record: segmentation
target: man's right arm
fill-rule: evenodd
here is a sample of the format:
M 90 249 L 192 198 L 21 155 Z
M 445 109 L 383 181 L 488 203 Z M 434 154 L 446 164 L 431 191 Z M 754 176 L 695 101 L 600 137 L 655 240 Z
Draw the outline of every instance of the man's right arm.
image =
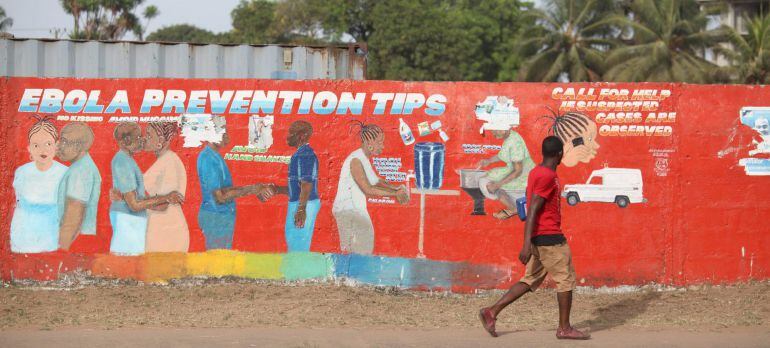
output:
M 379 179 L 378 183 L 372 185 L 369 181 L 362 163 L 359 159 L 353 159 L 350 163 L 351 175 L 357 185 L 366 196 L 377 197 L 383 197 L 396 196 L 400 190 L 388 187 L 379 183 L 383 180 Z
M 222 187 L 225 180 L 224 173 L 226 169 L 225 164 L 205 158 L 199 157 L 197 165 L 198 176 L 201 187 L 204 191 L 209 190 L 217 204 L 223 204 L 244 196 L 255 194 L 259 195 L 262 200 L 268 199 L 275 194 L 275 185 L 271 184 L 258 184 L 243 186 L 232 186 Z
M 268 199 L 274 195 L 276 191 L 275 185 L 271 184 L 254 184 L 252 185 L 236 187 L 228 187 L 214 190 L 213 193 L 214 198 L 219 205 L 247 195 L 255 194 L 260 196 L 264 200 Z
M 484 167 L 488 166 L 497 162 L 501 160 L 500 159 L 498 155 L 495 155 L 487 159 L 483 159 L 479 161 L 476 167 L 478 167 L 475 169 L 480 169 Z
M 79 232 L 84 218 L 86 206 L 83 202 L 68 197 L 66 200 L 64 212 L 60 223 L 59 236 L 59 247 L 64 250 L 68 250 L 74 240 Z
M 172 203 L 179 204 L 183 203 L 183 196 L 175 191 L 169 194 L 160 196 L 143 199 L 138 199 L 135 191 L 131 191 L 123 194 L 123 198 L 130 210 L 134 212 L 144 211 L 148 209 L 152 209 L 161 205 Z

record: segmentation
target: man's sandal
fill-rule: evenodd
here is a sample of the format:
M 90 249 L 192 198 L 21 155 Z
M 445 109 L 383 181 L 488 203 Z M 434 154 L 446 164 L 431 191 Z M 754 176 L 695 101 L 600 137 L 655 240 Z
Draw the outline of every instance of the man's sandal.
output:
M 590 339 L 591 335 L 580 331 L 572 327 L 566 329 L 558 328 L 556 334 L 557 339 L 566 339 L 581 340 L 585 340 Z
M 498 334 L 496 332 L 495 325 L 496 319 L 488 308 L 482 308 L 479 312 L 479 317 L 485 330 L 493 337 L 498 337 Z

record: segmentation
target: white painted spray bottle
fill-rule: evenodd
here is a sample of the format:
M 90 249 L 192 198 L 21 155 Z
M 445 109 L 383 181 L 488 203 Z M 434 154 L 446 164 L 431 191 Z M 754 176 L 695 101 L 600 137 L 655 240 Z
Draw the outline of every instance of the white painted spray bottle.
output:
M 402 118 L 399 118 L 399 131 L 401 138 L 405 145 L 409 145 L 413 143 L 414 143 L 415 140 L 411 130 L 408 125 L 404 122 Z
M 440 138 L 441 138 L 443 142 L 447 142 L 449 139 L 448 135 L 441 129 L 442 125 L 440 121 L 436 121 L 431 124 L 431 130 L 438 130 Z

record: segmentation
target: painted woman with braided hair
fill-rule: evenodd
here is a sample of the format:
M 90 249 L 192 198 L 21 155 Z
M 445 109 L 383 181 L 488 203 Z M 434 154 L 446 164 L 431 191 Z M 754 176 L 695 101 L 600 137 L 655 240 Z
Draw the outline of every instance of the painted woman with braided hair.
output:
M 12 217 L 10 237 L 12 252 L 21 253 L 29 253 L 48 252 L 57 250 L 59 246 L 59 225 L 60 219 L 57 202 L 59 185 L 67 170 L 66 166 L 54 160 L 57 149 L 57 143 L 59 138 L 57 129 L 50 119 L 35 115 L 36 121 L 28 132 L 29 145 L 27 149 L 30 155 L 31 161 L 17 168 L 14 175 L 13 186 L 16 196 L 16 206 Z
M 584 114 L 576 112 L 570 112 L 563 114 L 558 114 L 553 111 L 551 116 L 544 116 L 553 122 L 551 129 L 552 134 L 558 137 L 564 143 L 564 155 L 561 163 L 568 167 L 576 166 L 579 162 L 588 163 L 595 157 L 600 145 L 596 142 L 597 132 L 597 127 L 594 121 Z
M 177 154 L 170 150 L 170 145 L 177 132 L 177 124 L 169 122 L 150 123 L 146 129 L 145 151 L 153 152 L 158 158 L 143 175 L 145 189 L 150 196 L 161 196 L 176 192 L 184 196 L 186 191 L 187 179 L 185 167 Z M 189 247 L 189 229 L 180 204 L 171 204 L 163 209 L 147 210 L 146 252 L 187 252 Z
M 332 211 L 336 221 L 339 232 L 341 250 L 345 252 L 368 255 L 373 253 L 374 245 L 374 227 L 367 210 L 367 197 L 396 197 L 399 203 L 404 204 L 408 203 L 409 196 L 405 186 L 395 186 L 378 177 L 371 163 L 371 157 L 380 155 L 384 148 L 384 132 L 379 126 L 372 124 L 365 124 L 359 121 L 354 121 L 351 128 L 357 128 L 357 134 L 361 141 L 361 147 L 350 154 L 343 163 L 340 175 L 337 192 Z

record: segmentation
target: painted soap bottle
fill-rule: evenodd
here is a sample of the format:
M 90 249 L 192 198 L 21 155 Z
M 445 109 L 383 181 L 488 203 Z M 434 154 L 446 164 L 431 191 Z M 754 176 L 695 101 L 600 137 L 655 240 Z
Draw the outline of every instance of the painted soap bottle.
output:
M 402 118 L 399 118 L 399 130 L 401 138 L 405 145 L 409 145 L 413 143 L 414 143 L 415 140 L 411 130 L 408 125 L 404 122 Z

